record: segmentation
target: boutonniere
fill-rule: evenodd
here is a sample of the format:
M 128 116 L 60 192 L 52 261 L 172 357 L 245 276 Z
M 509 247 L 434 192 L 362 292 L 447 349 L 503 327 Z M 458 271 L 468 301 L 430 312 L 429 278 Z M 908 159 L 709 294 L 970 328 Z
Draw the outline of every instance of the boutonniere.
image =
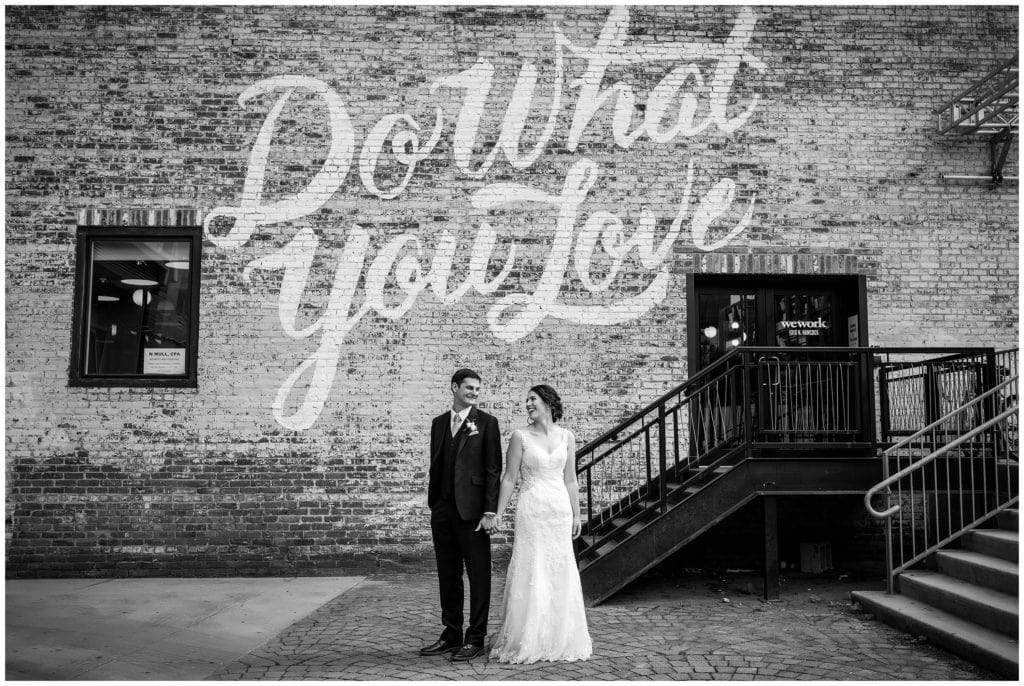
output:
M 469 437 L 474 436 L 479 433 L 478 429 L 475 423 L 472 419 L 466 419 L 465 425 L 469 432 Z

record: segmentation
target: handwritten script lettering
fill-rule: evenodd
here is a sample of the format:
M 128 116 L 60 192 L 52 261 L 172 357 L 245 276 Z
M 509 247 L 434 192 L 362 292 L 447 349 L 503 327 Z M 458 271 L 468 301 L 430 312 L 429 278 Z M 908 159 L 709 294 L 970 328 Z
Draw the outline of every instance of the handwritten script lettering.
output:
M 431 122 L 421 122 L 408 113 L 387 114 L 371 127 L 360 145 L 343 99 L 325 82 L 305 76 L 279 76 L 258 81 L 238 97 L 242 106 L 261 96 L 275 96 L 252 149 L 239 204 L 214 208 L 205 219 L 206 238 L 222 249 L 241 249 L 260 226 L 298 220 L 317 212 L 342 189 L 350 175 L 368 192 L 386 202 L 400 197 L 413 180 L 417 166 L 429 158 L 450 125 L 453 166 L 467 179 L 485 179 L 500 154 L 515 170 L 528 170 L 554 141 L 567 87 L 578 90 L 563 147 L 574 153 L 587 133 L 598 134 L 595 116 L 609 111 L 612 141 L 625 150 L 644 137 L 657 145 L 700 134 L 713 127 L 727 134 L 737 131 L 752 115 L 760 99 L 754 94 L 741 98 L 733 89 L 740 66 L 764 71 L 764 64 L 746 50 L 756 19 L 751 7 L 740 7 L 730 36 L 722 43 L 668 43 L 627 45 L 629 10 L 615 6 L 592 46 L 574 45 L 556 25 L 553 43 L 553 77 L 544 98 L 543 126 L 525 146 L 522 138 L 540 86 L 539 69 L 532 61 L 520 65 L 495 144 L 486 155 L 478 153 L 483 115 L 492 96 L 495 66 L 483 58 L 467 70 L 439 78 L 428 89 L 435 99 L 458 97 L 458 113 L 452 125 L 439 103 Z M 694 161 L 670 173 L 684 180 L 673 217 L 660 217 L 645 208 L 631 230 L 616 213 L 583 209 L 604 170 L 596 160 L 581 156 L 572 163 L 557 191 L 501 181 L 482 186 L 468 197 L 471 208 L 482 211 L 513 211 L 519 206 L 550 213 L 553 224 L 539 279 L 529 292 L 505 292 L 490 305 L 486 319 L 493 336 L 508 343 L 529 335 L 548 317 L 588 325 L 613 325 L 639 318 L 663 301 L 670 285 L 672 248 L 685 234 L 697 249 L 708 252 L 728 245 L 752 223 L 754 195 L 748 192 L 748 206 L 735 209 L 737 183 L 722 177 L 703 194 L 696 191 Z M 407 314 L 425 289 L 449 306 L 470 292 L 494 295 L 527 258 L 512 239 L 499 243 L 499 231 L 486 220 L 477 225 L 463 282 L 451 289 L 458 242 L 448 229 L 430 237 L 431 252 L 420 237 L 410 232 L 395 236 L 371 255 L 372 235 L 357 224 L 348 230 L 343 249 L 336 253 L 334 277 L 327 304 L 316 321 L 303 326 L 300 311 L 320 241 L 313 229 L 302 227 L 286 245 L 247 264 L 242 275 L 248 280 L 256 269 L 282 272 L 277 311 L 284 334 L 298 340 L 319 336 L 317 349 L 286 378 L 273 402 L 274 418 L 287 429 L 309 429 L 322 412 L 332 388 L 346 336 L 369 312 L 394 321 Z M 279 117 L 296 93 L 311 94 L 322 100 L 329 143 L 322 166 L 300 192 L 273 200 L 264 196 L 264 183 Z M 648 94 L 641 119 L 634 121 L 638 96 L 622 81 L 609 82 L 609 70 L 658 63 L 666 74 Z M 632 254 L 650 279 L 640 293 L 615 294 L 611 288 Z M 563 287 L 574 273 L 584 291 L 609 294 L 598 305 L 567 302 Z M 376 178 L 382 161 L 399 164 L 403 172 L 385 188 Z M 581 67 L 579 77 L 566 84 L 567 64 Z M 713 241 L 728 216 L 741 216 Z M 364 290 L 360 305 L 353 310 L 360 280 Z M 498 258 L 501 267 L 496 275 L 488 267 Z M 659 237 L 657 225 L 671 220 Z M 220 233 L 213 228 L 228 223 L 230 228 Z

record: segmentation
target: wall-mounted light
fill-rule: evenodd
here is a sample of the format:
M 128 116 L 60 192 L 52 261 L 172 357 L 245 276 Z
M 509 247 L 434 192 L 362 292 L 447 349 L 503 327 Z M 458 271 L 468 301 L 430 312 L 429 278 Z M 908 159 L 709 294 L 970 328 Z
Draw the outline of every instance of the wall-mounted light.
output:
M 717 336 L 718 332 L 717 328 L 713 326 L 709 326 L 702 330 L 706 338 L 711 339 Z

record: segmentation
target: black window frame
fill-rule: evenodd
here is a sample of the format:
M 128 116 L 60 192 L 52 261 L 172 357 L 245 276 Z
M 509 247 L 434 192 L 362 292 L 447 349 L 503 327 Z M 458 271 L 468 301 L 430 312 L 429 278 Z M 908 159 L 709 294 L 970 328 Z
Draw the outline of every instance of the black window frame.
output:
M 202 226 L 165 226 L 157 227 L 136 225 L 114 226 L 81 226 L 77 227 L 74 301 L 69 379 L 69 386 L 80 387 L 197 388 L 198 382 L 199 314 L 201 276 Z M 189 339 L 186 349 L 186 375 L 113 375 L 85 374 L 86 367 L 83 357 L 87 347 L 87 331 L 82 330 L 88 320 L 86 309 L 90 303 L 86 302 L 90 289 L 88 281 L 91 271 L 91 243 L 96 240 L 150 241 L 165 239 L 180 240 L 189 239 L 190 265 L 189 269 L 190 289 Z

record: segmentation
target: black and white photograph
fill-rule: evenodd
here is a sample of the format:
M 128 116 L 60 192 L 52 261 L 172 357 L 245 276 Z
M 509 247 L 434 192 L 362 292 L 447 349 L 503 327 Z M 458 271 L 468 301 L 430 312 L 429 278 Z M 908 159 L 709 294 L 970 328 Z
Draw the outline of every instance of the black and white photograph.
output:
M 5 534 L 5 682 L 398 681 L 1016 681 L 1019 677 L 1019 3 L 694 4 L 218 2 L 107 4 L 5 3 L 4 438 Z

